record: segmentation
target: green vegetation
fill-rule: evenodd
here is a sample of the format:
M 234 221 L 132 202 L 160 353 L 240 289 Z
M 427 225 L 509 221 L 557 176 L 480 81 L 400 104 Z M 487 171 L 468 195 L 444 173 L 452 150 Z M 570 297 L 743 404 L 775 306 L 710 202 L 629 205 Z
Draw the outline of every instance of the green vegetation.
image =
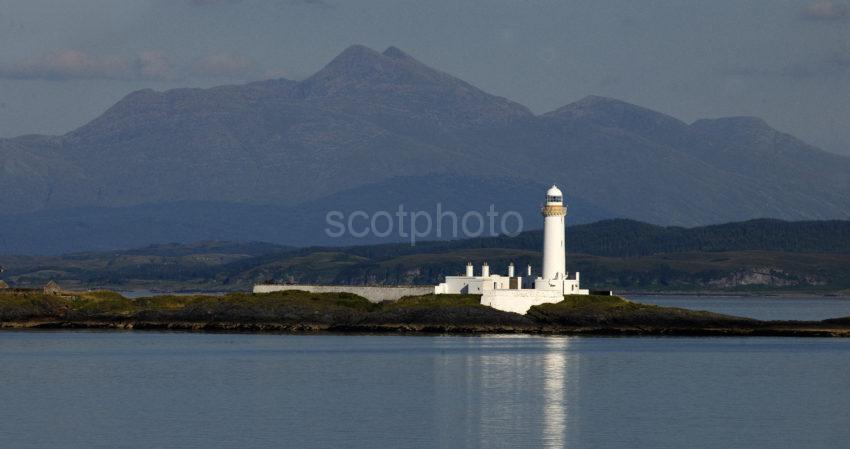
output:
M 576 312 L 623 311 L 634 310 L 643 307 L 644 305 L 629 301 L 617 296 L 591 295 L 565 295 L 564 302 L 534 306 L 540 309 L 551 310 L 556 310 Z
M 319 309 L 338 308 L 345 308 L 363 311 L 370 311 L 380 306 L 370 302 L 366 299 L 350 293 L 312 293 L 295 290 L 262 294 L 255 294 L 238 292 L 221 296 L 201 295 L 168 295 L 139 298 L 133 301 L 140 310 L 156 310 L 160 311 L 177 310 L 190 308 L 195 309 L 216 310 L 242 308 L 270 311 L 283 306 L 289 307 L 294 306 Z
M 480 304 L 480 295 L 449 294 L 443 295 L 436 295 L 432 294 L 428 295 L 404 297 L 394 302 L 389 302 L 382 304 L 382 309 L 387 310 L 421 308 L 433 309 L 442 308 L 473 307 L 487 307 Z
M 54 318 L 62 316 L 70 307 L 68 301 L 58 297 L 45 295 L 40 293 L 24 294 L 19 294 L 6 291 L 0 292 L 0 320 L 5 321 L 22 321 L 34 318 Z
M 70 310 L 74 316 L 128 316 L 139 309 L 137 305 L 132 301 L 115 292 L 107 291 L 95 291 L 93 292 L 76 293 L 70 300 Z
M 262 294 L 236 293 L 220 296 L 195 295 L 179 296 L 174 295 L 129 299 L 112 292 L 87 292 L 46 295 L 40 291 L 16 291 L 0 292 L 0 327 L 56 327 L 263 331 L 309 332 L 322 331 L 367 332 L 536 333 L 568 333 L 661 335 L 674 334 L 699 335 L 831 335 L 850 336 L 850 319 L 794 323 L 766 322 L 711 313 L 633 303 L 620 297 L 604 296 L 566 296 L 563 302 L 532 307 L 527 316 L 504 312 L 480 305 L 479 295 L 429 295 L 406 297 L 398 301 L 375 304 L 361 297 L 346 293 L 314 293 L 291 291 Z
M 48 295 L 36 290 L 26 291 L 0 292 L 0 321 L 17 321 L 27 319 L 57 319 L 78 320 L 101 319 L 113 320 L 118 319 L 209 321 L 225 320 L 246 321 L 280 320 L 289 321 L 326 322 L 347 317 L 361 317 L 373 312 L 392 311 L 415 309 L 485 308 L 479 304 L 480 296 L 458 295 L 407 297 L 395 302 L 373 303 L 362 297 L 349 293 L 312 293 L 294 290 L 264 294 L 232 293 L 223 296 L 201 295 L 166 295 L 129 299 L 117 293 L 104 291 L 68 293 L 60 296 Z
M 534 306 L 527 315 L 538 322 L 560 325 L 629 325 L 700 326 L 754 324 L 756 320 L 730 316 L 703 311 L 697 311 L 636 303 L 614 296 L 566 295 L 564 302 Z
M 169 295 L 129 299 L 117 293 L 104 291 L 67 293 L 59 296 L 45 294 L 38 290 L 18 291 L 0 292 L 0 321 L 16 321 L 32 319 L 91 320 L 114 320 L 127 319 L 208 321 L 223 320 L 309 320 L 312 314 L 319 317 L 329 314 L 367 313 L 382 307 L 359 296 L 347 293 L 322 294 L 299 291 L 289 291 L 258 295 L 247 293 L 233 293 L 222 296 L 196 295 Z
M 657 226 L 624 219 L 618 219 L 567 228 L 571 251 L 580 253 L 616 257 L 633 257 L 672 253 L 697 252 L 766 251 L 798 253 L 835 253 L 850 254 L 850 221 L 831 220 L 791 222 L 773 219 L 761 219 L 692 228 Z
M 285 248 L 273 245 L 212 242 L 192 245 L 162 245 L 121 252 L 89 253 L 55 257 L 0 257 L 0 264 L 9 268 L 4 278 L 12 285 L 39 287 L 51 280 L 80 289 L 99 285 L 111 288 L 210 291 L 247 290 L 255 283 L 272 282 L 367 285 L 434 284 L 461 271 L 466 261 L 489 262 L 493 272 L 504 272 L 510 261 L 523 268 L 527 263 L 539 270 L 541 238 L 540 231 L 530 231 L 513 238 L 502 237 L 410 244 L 391 244 L 338 248 Z M 626 220 L 609 220 L 587 225 L 572 226 L 567 229 L 568 269 L 582 272 L 583 285 L 593 289 L 612 289 L 618 291 L 724 291 L 728 292 L 773 291 L 835 292 L 850 290 L 850 221 L 788 222 L 776 220 L 759 220 L 696 228 L 662 227 Z
M 0 320 L 18 320 L 35 319 L 48 317 L 52 318 L 70 316 L 129 315 L 138 309 L 132 301 L 115 292 L 104 291 L 84 292 L 76 292 L 71 295 L 60 296 L 48 295 L 38 290 L 28 291 L 13 291 L 0 291 Z

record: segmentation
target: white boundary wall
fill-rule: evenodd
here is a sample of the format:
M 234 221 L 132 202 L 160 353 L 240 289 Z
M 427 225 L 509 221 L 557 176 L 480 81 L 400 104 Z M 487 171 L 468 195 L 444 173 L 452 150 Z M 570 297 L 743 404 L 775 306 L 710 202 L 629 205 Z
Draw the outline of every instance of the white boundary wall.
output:
M 314 293 L 352 293 L 363 297 L 374 303 L 378 303 L 384 301 L 394 301 L 406 296 L 413 296 L 430 294 L 434 294 L 434 287 L 430 286 L 399 287 L 369 286 L 325 285 L 295 285 L 259 284 L 254 286 L 253 293 L 268 293 L 282 291 L 299 290 Z
M 559 290 L 546 290 L 526 289 L 524 290 L 487 290 L 482 294 L 481 303 L 483 305 L 492 307 L 499 310 L 525 315 L 532 306 L 548 303 L 556 303 L 564 300 L 564 295 Z

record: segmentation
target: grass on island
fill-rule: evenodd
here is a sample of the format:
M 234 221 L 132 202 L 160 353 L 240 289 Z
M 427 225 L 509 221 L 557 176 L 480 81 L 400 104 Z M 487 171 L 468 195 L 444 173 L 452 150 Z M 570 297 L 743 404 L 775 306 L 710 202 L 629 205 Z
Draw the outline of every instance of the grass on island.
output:
M 74 292 L 64 292 L 59 295 L 46 294 L 39 290 L 0 291 L 0 321 L 13 321 L 35 319 L 95 319 L 99 318 L 116 319 L 127 317 L 198 319 L 224 319 L 228 318 L 247 319 L 253 317 L 272 318 L 283 315 L 296 309 L 302 312 L 320 313 L 332 311 L 350 311 L 369 312 L 381 307 L 357 295 L 345 293 L 318 294 L 299 291 L 276 292 L 268 294 L 232 293 L 223 296 L 203 295 L 165 295 L 130 299 L 112 291 Z
M 8 321 L 47 317 L 59 317 L 73 314 L 86 315 L 91 315 L 107 313 L 115 313 L 128 315 L 136 310 L 132 301 L 115 292 L 107 291 L 79 292 L 63 295 L 50 295 L 38 290 L 26 291 L 10 290 L 8 291 L 0 291 L 0 320 Z
M 122 320 L 211 322 L 216 321 L 243 322 L 267 322 L 348 323 L 359 320 L 383 317 L 410 317 L 417 320 L 431 320 L 438 323 L 462 318 L 467 321 L 481 319 L 492 320 L 501 315 L 511 323 L 519 319 L 518 315 L 495 310 L 480 304 L 480 295 L 435 295 L 409 296 L 393 302 L 373 303 L 362 297 L 349 293 L 312 293 L 295 290 L 264 294 L 232 293 L 220 296 L 208 295 L 166 295 L 129 299 L 117 293 L 108 291 L 80 292 L 65 292 L 60 295 L 48 295 L 38 290 L 24 291 L 0 291 L 0 321 L 51 320 Z M 719 314 L 635 303 L 616 296 L 566 295 L 563 302 L 533 306 L 522 322 L 552 325 L 612 325 L 646 323 L 666 325 L 683 324 L 751 323 L 756 321 Z
M 538 322 L 563 325 L 596 325 L 600 324 L 615 325 L 647 324 L 660 325 L 684 325 L 749 324 L 757 322 L 757 320 L 720 314 L 712 312 L 636 303 L 617 296 L 577 295 L 566 295 L 563 302 L 534 306 L 528 311 L 528 316 Z
M 433 294 L 418 296 L 407 296 L 393 302 L 386 302 L 380 305 L 383 310 L 411 309 L 416 308 L 424 309 L 468 307 L 487 307 L 480 304 L 481 295 L 453 294 L 443 294 L 439 295 Z
M 364 311 L 371 311 L 380 306 L 370 302 L 366 299 L 357 295 L 349 293 L 313 293 L 297 290 L 291 290 L 264 294 L 257 294 L 237 292 L 219 296 L 213 295 L 168 295 L 138 298 L 135 301 L 139 307 L 149 310 L 177 310 L 189 307 L 194 308 L 201 308 L 244 307 L 262 309 L 272 309 L 282 306 L 291 306 L 295 305 L 319 309 L 338 308 L 346 308 Z

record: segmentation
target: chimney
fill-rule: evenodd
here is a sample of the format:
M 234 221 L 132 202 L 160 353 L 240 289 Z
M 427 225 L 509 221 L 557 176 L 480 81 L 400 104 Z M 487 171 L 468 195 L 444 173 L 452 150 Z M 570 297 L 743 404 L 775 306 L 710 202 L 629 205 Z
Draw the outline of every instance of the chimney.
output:
M 515 275 L 515 268 L 513 263 L 512 261 L 509 265 L 508 270 L 508 277 L 514 277 Z
M 482 266 L 482 277 L 489 277 L 490 275 L 489 266 L 487 262 L 484 262 Z
M 474 275 L 472 262 L 468 262 L 466 266 L 466 277 L 473 277 Z

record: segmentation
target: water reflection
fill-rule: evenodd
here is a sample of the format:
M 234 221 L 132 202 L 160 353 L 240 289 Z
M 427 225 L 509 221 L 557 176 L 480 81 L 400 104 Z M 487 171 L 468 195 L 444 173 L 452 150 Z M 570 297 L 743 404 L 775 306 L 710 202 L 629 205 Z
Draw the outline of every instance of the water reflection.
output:
M 478 399 L 471 403 L 474 408 L 467 411 L 472 416 L 478 415 L 477 430 L 470 435 L 477 435 L 480 447 L 500 447 L 511 441 L 517 442 L 539 418 L 539 412 L 533 411 L 534 405 L 540 403 L 540 398 L 533 390 L 532 385 L 540 385 L 532 380 L 540 369 L 540 354 L 511 351 L 513 347 L 527 344 L 524 338 L 508 341 L 506 348 L 503 341 L 498 342 L 498 347 L 484 345 L 479 353 L 472 352 L 466 358 L 465 363 L 471 374 L 466 380 L 466 386 L 470 395 Z M 536 400 L 528 401 L 529 396 L 534 396 Z
M 850 342 L 844 339 L 710 338 L 629 338 L 309 336 L 86 332 L 8 332 L 0 336 L 0 434 L 3 448 L 38 449 L 49 447 L 112 448 L 180 447 L 190 449 L 225 447 L 467 448 L 618 447 L 747 449 L 757 447 L 828 449 L 846 446 L 850 433 L 847 423 L 847 405 L 850 400 Z
M 567 390 L 569 381 L 568 370 L 575 364 L 570 359 L 570 337 L 513 337 L 495 339 L 470 339 L 468 348 L 460 353 L 444 353 L 435 361 L 434 398 L 434 419 L 438 430 L 453 428 L 457 430 L 449 434 L 440 433 L 438 447 L 542 447 L 565 448 L 569 413 Z M 463 413 L 452 414 L 453 409 Z M 456 432 L 462 426 L 463 432 Z
M 567 414 L 569 409 L 566 394 L 567 371 L 568 363 L 566 354 L 569 343 L 569 338 L 553 337 L 546 340 L 547 351 L 544 358 L 543 383 L 544 401 L 543 414 L 544 420 L 543 437 L 546 448 L 565 448 L 565 442 Z

